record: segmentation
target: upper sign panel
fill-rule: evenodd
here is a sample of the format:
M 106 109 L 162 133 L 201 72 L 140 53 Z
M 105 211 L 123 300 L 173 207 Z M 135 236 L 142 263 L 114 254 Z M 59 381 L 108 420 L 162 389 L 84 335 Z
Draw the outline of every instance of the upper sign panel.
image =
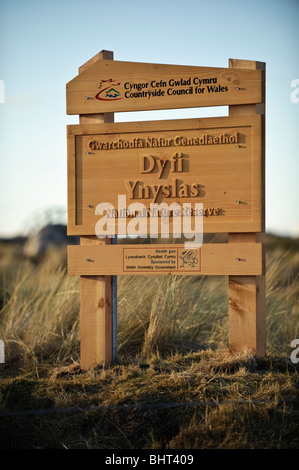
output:
M 260 70 L 252 70 L 169 65 L 123 62 L 108 60 L 98 60 L 72 80 L 66 86 L 67 114 L 83 114 L 117 112 L 200 107 L 260 103 L 262 99 L 262 79 Z

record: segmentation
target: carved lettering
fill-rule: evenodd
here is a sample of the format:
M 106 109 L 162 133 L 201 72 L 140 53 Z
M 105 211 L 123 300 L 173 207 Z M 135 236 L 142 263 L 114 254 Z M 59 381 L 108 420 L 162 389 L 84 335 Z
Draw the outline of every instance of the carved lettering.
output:
M 155 160 L 153 156 L 149 155 L 150 156 L 142 156 L 141 159 L 141 168 L 140 173 L 151 173 L 155 166 Z
M 194 197 L 198 196 L 199 194 L 199 184 L 194 183 L 192 184 L 191 185 L 191 196 Z
M 181 184 L 180 186 L 179 193 L 179 197 L 187 197 L 189 196 L 188 191 L 188 185 L 186 184 Z
M 138 189 L 138 198 L 141 199 L 149 199 L 150 197 L 150 189 L 148 185 L 140 185 Z
M 151 185 L 152 190 L 153 194 L 153 201 L 156 202 L 159 192 L 162 186 L 163 185 Z
M 129 192 L 129 199 L 152 199 L 154 203 L 157 201 L 160 195 L 166 198 L 175 198 L 200 197 L 200 184 L 196 183 L 188 184 L 180 182 L 176 179 L 172 179 L 172 184 L 156 184 L 148 185 L 143 182 L 138 180 L 130 181 L 125 181 Z
M 163 160 L 159 159 L 157 159 L 156 164 L 157 162 L 158 170 L 158 178 L 160 179 L 162 175 L 164 169 L 168 161 L 167 159 Z
M 225 133 L 216 135 L 203 134 L 195 136 L 189 136 L 179 135 L 173 138 L 151 137 L 142 138 L 138 137 L 135 137 L 130 140 L 127 140 L 119 138 L 111 141 L 105 141 L 89 140 L 87 144 L 87 151 L 93 150 L 100 151 L 129 149 L 146 148 L 174 147 L 187 146 L 211 145 L 228 144 L 234 144 L 238 143 L 238 132 L 229 135 Z
M 128 186 L 129 192 L 129 197 L 130 199 L 134 199 L 134 190 L 137 184 L 138 184 L 138 180 L 136 180 L 132 182 L 130 181 L 126 181 L 126 185 Z
M 163 196 L 166 198 L 170 197 L 171 195 L 171 185 L 164 185 L 162 191 Z
M 181 153 L 176 153 L 169 159 L 161 159 L 157 157 L 150 155 L 145 156 L 141 156 L 140 173 L 145 174 L 153 172 L 156 168 L 158 171 L 158 179 L 165 175 L 165 171 L 168 167 L 172 173 L 180 173 L 184 171 L 183 167 L 184 161 L 184 155 Z

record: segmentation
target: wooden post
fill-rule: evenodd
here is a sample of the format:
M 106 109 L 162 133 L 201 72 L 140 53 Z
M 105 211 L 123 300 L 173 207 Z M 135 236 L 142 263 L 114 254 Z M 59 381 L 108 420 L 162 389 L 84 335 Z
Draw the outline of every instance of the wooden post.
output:
M 256 356 L 263 357 L 266 352 L 266 315 L 265 292 L 265 274 L 258 276 L 229 276 L 229 348 L 231 352 L 242 352 L 246 350 L 251 350 Z M 265 63 L 243 60 L 239 60 L 229 59 L 229 68 L 262 70 L 263 82 L 263 103 L 260 104 L 240 105 L 229 106 L 229 115 L 254 114 L 262 114 L 263 118 L 262 133 L 262 160 L 263 164 L 262 171 L 262 233 L 228 233 L 228 243 L 243 243 L 258 242 L 265 243 L 265 165 L 265 73 Z M 263 244 L 262 257 L 263 273 L 265 273 L 265 248 Z
M 80 325 L 81 355 L 80 364 L 82 369 L 88 369 L 96 365 L 107 365 L 111 363 L 113 359 L 113 330 L 112 309 L 113 305 L 112 288 L 112 276 L 80 276 L 80 283 L 81 292 Z M 80 124 L 114 122 L 114 113 L 79 115 Z M 78 69 L 80 74 L 97 60 L 113 60 L 113 52 L 107 51 L 102 51 Z M 95 236 L 80 236 L 80 245 L 94 245 L 111 244 L 111 238 L 100 239 Z

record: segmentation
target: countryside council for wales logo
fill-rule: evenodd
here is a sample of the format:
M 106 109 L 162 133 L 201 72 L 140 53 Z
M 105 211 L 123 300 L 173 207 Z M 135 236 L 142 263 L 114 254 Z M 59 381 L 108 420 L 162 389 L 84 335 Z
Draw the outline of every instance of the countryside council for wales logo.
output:
M 99 84 L 99 90 L 100 90 L 97 94 L 95 98 L 99 100 L 106 101 L 114 101 L 122 99 L 121 97 L 121 93 L 119 92 L 117 88 L 120 84 L 121 83 L 115 81 L 110 78 L 109 80 L 101 80 Z

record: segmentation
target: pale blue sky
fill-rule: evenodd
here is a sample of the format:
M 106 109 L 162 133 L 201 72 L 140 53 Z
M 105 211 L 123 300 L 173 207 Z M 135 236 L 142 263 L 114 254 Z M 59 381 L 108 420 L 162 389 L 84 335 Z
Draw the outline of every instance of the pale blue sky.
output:
M 78 118 L 65 115 L 65 84 L 77 75 L 78 68 L 102 49 L 113 50 L 115 60 L 201 66 L 227 67 L 229 58 L 249 59 L 266 62 L 267 74 L 266 175 L 266 230 L 280 234 L 299 235 L 299 103 L 291 102 L 291 81 L 299 78 L 299 0 L 215 0 L 210 2 L 193 0 L 110 1 L 96 0 L 0 0 L 0 78 L 5 84 L 5 102 L 0 104 L 0 237 L 18 234 L 34 212 L 54 206 L 66 209 L 66 124 L 78 123 Z M 227 108 L 212 108 L 165 112 L 115 114 L 115 121 L 141 120 L 220 115 L 227 115 Z

